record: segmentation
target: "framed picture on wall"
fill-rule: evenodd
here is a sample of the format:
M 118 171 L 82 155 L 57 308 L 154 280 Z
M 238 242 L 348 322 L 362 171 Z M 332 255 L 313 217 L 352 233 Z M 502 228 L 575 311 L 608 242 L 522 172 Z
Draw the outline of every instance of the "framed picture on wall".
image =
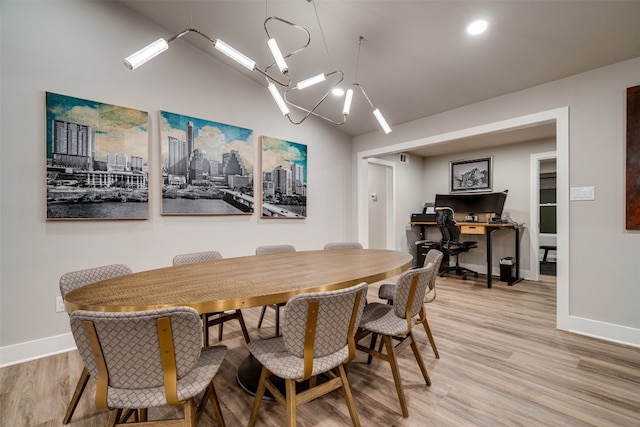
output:
M 148 129 L 148 112 L 54 93 L 46 92 L 46 150 L 47 220 L 134 219 L 147 219 L 149 215 L 148 192 L 148 164 L 149 152 Z
M 162 215 L 233 215 L 252 214 L 254 210 L 254 178 L 255 138 L 252 130 L 198 118 L 168 112 L 160 110 L 161 161 L 162 165 Z
M 481 158 L 469 160 L 450 161 L 450 193 L 492 191 L 492 157 Z
M 261 218 L 305 218 L 307 205 L 307 146 L 302 144 L 265 136 L 261 136 L 261 153 L 262 195 Z

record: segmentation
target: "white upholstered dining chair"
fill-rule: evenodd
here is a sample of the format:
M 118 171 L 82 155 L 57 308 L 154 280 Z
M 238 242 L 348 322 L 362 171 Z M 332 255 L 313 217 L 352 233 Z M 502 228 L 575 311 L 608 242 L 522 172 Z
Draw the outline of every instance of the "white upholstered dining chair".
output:
M 96 379 L 95 405 L 98 410 L 111 410 L 108 426 L 136 424 L 126 423 L 128 417 L 123 416 L 123 411 L 134 412 L 141 425 L 182 425 L 192 427 L 197 424 L 208 401 L 211 405 L 218 426 L 224 426 L 224 421 L 214 385 L 213 380 L 228 350 L 225 346 L 212 346 L 203 348 L 201 344 L 201 321 L 199 313 L 190 307 L 170 307 L 161 309 L 132 312 L 97 312 L 78 310 L 70 314 L 70 322 L 73 335 L 84 363 L 91 376 Z M 173 419 L 148 422 L 148 409 L 166 406 L 180 406 L 184 408 L 182 421 Z M 196 405 L 196 398 L 204 392 L 200 405 Z
M 223 312 L 202 313 L 203 325 L 203 339 L 205 347 L 209 345 L 209 328 L 215 325 L 219 325 L 218 338 L 220 342 L 223 338 L 223 326 L 225 322 L 232 320 L 237 319 L 240 325 L 245 341 L 250 343 L 250 337 L 248 333 L 242 312 L 239 310 L 231 310 Z M 176 255 L 173 259 L 174 266 L 198 263 L 223 259 L 223 256 L 217 251 L 203 251 Z
M 423 298 L 434 270 L 433 264 L 429 264 L 424 267 L 406 271 L 399 276 L 393 297 L 394 305 L 375 302 L 369 304 L 365 307 L 356 336 L 357 349 L 368 353 L 370 362 L 373 357 L 389 362 L 401 408 L 403 417 L 408 417 L 408 410 L 399 369 L 399 365 L 396 352 L 410 345 L 426 384 L 430 385 L 431 381 L 414 338 L 413 333 L 413 327 L 423 307 Z M 378 335 L 380 336 L 385 348 L 385 352 L 375 349 Z M 369 347 L 359 344 L 360 340 L 371 334 L 371 341 Z
M 435 301 L 436 297 L 436 281 L 443 258 L 443 253 L 436 249 L 431 249 L 427 254 L 425 258 L 424 265 L 433 264 L 434 268 L 424 298 L 424 303 L 431 303 Z M 440 357 L 430 328 L 428 322 L 426 314 L 426 307 L 423 305 L 416 323 L 423 325 L 436 359 Z M 387 304 L 393 304 L 393 298 L 396 286 L 395 284 L 382 284 L 378 290 L 378 296 L 380 299 L 387 300 Z
M 324 250 L 338 250 L 359 249 L 363 249 L 363 245 L 358 242 L 329 242 L 324 245 Z
M 278 245 L 266 245 L 257 247 L 255 253 L 257 255 L 264 255 L 288 253 L 296 251 L 295 246 L 288 244 L 282 244 Z M 275 333 L 277 337 L 280 333 L 280 308 L 285 304 L 272 304 L 264 307 L 263 305 L 262 309 L 257 327 L 261 328 L 266 312 L 267 307 L 269 307 L 275 310 Z
M 70 272 L 63 274 L 59 281 L 59 286 L 61 295 L 64 299 L 68 293 L 74 290 L 100 281 L 133 273 L 129 266 L 122 264 L 112 264 Z M 68 424 L 75 411 L 89 379 L 90 375 L 86 368 L 84 368 L 78 381 L 73 395 L 69 403 L 63 419 L 63 424 Z
M 367 288 L 366 282 L 341 290 L 300 294 L 291 298 L 284 308 L 282 336 L 266 339 L 252 341 L 248 346 L 251 353 L 263 366 L 249 422 L 250 427 L 255 425 L 265 390 L 268 389 L 278 402 L 286 408 L 287 426 L 292 427 L 296 425 L 296 407 L 342 387 L 353 426 L 361 426 L 347 377 L 345 367 L 355 356 L 355 346 L 354 335 L 363 310 Z M 272 374 L 285 380 L 285 394 L 280 391 L 271 378 Z M 296 384 L 308 380 L 309 388 L 303 391 L 296 391 Z M 321 374 L 329 379 L 325 383 L 317 378 Z

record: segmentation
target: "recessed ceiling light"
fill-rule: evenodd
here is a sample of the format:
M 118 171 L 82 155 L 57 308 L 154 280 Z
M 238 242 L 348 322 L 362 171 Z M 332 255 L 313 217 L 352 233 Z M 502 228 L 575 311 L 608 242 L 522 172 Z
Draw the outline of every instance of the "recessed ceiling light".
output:
M 487 30 L 488 26 L 488 22 L 485 20 L 481 19 L 479 20 L 473 21 L 472 23 L 468 25 L 467 29 L 467 33 L 471 35 L 478 35 L 483 33 Z
M 332 94 L 337 97 L 340 97 L 344 95 L 344 90 L 340 88 L 336 88 L 332 90 Z

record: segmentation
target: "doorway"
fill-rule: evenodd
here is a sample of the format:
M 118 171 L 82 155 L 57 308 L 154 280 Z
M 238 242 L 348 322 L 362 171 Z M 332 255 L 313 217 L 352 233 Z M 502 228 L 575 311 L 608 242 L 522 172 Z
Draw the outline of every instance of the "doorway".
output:
M 557 152 L 538 153 L 530 155 L 530 222 L 533 226 L 530 235 L 530 280 L 538 281 L 541 274 L 555 276 L 557 271 L 557 177 L 557 168 L 556 164 Z
M 395 169 L 395 163 L 377 159 L 369 159 L 367 171 L 368 203 L 368 242 L 367 247 L 370 249 L 393 249 L 395 245 Z
M 381 147 L 358 151 L 356 155 L 356 163 L 358 184 L 357 199 L 357 220 L 358 236 L 360 240 L 368 240 L 368 196 L 367 177 L 368 159 L 399 152 L 409 152 L 420 147 L 438 147 L 447 145 L 452 142 L 479 135 L 497 134 L 528 127 L 554 123 L 556 132 L 557 174 L 557 255 L 562 262 L 558 265 L 556 280 L 557 285 L 556 324 L 559 329 L 568 330 L 570 322 L 569 309 L 570 258 L 569 253 L 570 242 L 569 234 L 569 107 L 563 107 L 450 132 Z M 538 249 L 536 245 L 535 252 L 535 264 L 537 265 Z M 398 228 L 404 229 L 406 224 L 398 224 Z M 537 237 L 537 233 L 530 234 Z M 537 271 L 536 267 L 530 266 Z

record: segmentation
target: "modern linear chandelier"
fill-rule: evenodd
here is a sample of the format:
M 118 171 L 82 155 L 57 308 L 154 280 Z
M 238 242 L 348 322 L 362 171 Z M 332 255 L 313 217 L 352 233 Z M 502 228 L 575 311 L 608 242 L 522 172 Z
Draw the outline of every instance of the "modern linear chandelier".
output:
M 358 55 L 356 61 L 356 80 L 346 92 L 341 114 L 337 114 L 338 118 L 331 118 L 317 110 L 323 102 L 340 84 L 344 79 L 344 73 L 338 70 L 320 73 L 312 77 L 293 83 L 289 71 L 287 59 L 300 52 L 310 45 L 311 39 L 310 32 L 306 29 L 289 21 L 275 16 L 266 18 L 263 25 L 267 36 L 267 45 L 275 61 L 264 68 L 258 67 L 257 62 L 220 39 L 214 39 L 196 29 L 189 28 L 168 39 L 161 38 L 125 58 L 124 63 L 128 69 L 133 70 L 154 58 L 168 49 L 170 43 L 190 33 L 195 33 L 209 41 L 215 49 L 249 70 L 262 74 L 266 80 L 268 90 L 276 103 L 280 111 L 292 124 L 299 125 L 312 115 L 336 125 L 346 124 L 355 90 L 359 90 L 372 108 L 372 113 L 385 133 L 390 133 L 391 129 L 379 109 L 375 107 L 361 85 L 357 81 L 357 73 L 362 42 L 365 37 L 359 36 Z M 275 38 L 271 36 L 268 26 L 272 22 L 278 22 L 290 26 L 295 30 L 304 33 L 305 42 L 301 46 L 285 55 L 281 51 Z M 319 99 L 312 107 L 305 107 L 293 101 L 290 96 L 297 92 L 302 93 L 308 88 L 328 80 L 336 81 Z M 299 112 L 297 119 L 292 116 L 292 109 Z M 271 71 L 276 65 L 279 72 Z M 282 95 L 278 87 L 282 88 Z

